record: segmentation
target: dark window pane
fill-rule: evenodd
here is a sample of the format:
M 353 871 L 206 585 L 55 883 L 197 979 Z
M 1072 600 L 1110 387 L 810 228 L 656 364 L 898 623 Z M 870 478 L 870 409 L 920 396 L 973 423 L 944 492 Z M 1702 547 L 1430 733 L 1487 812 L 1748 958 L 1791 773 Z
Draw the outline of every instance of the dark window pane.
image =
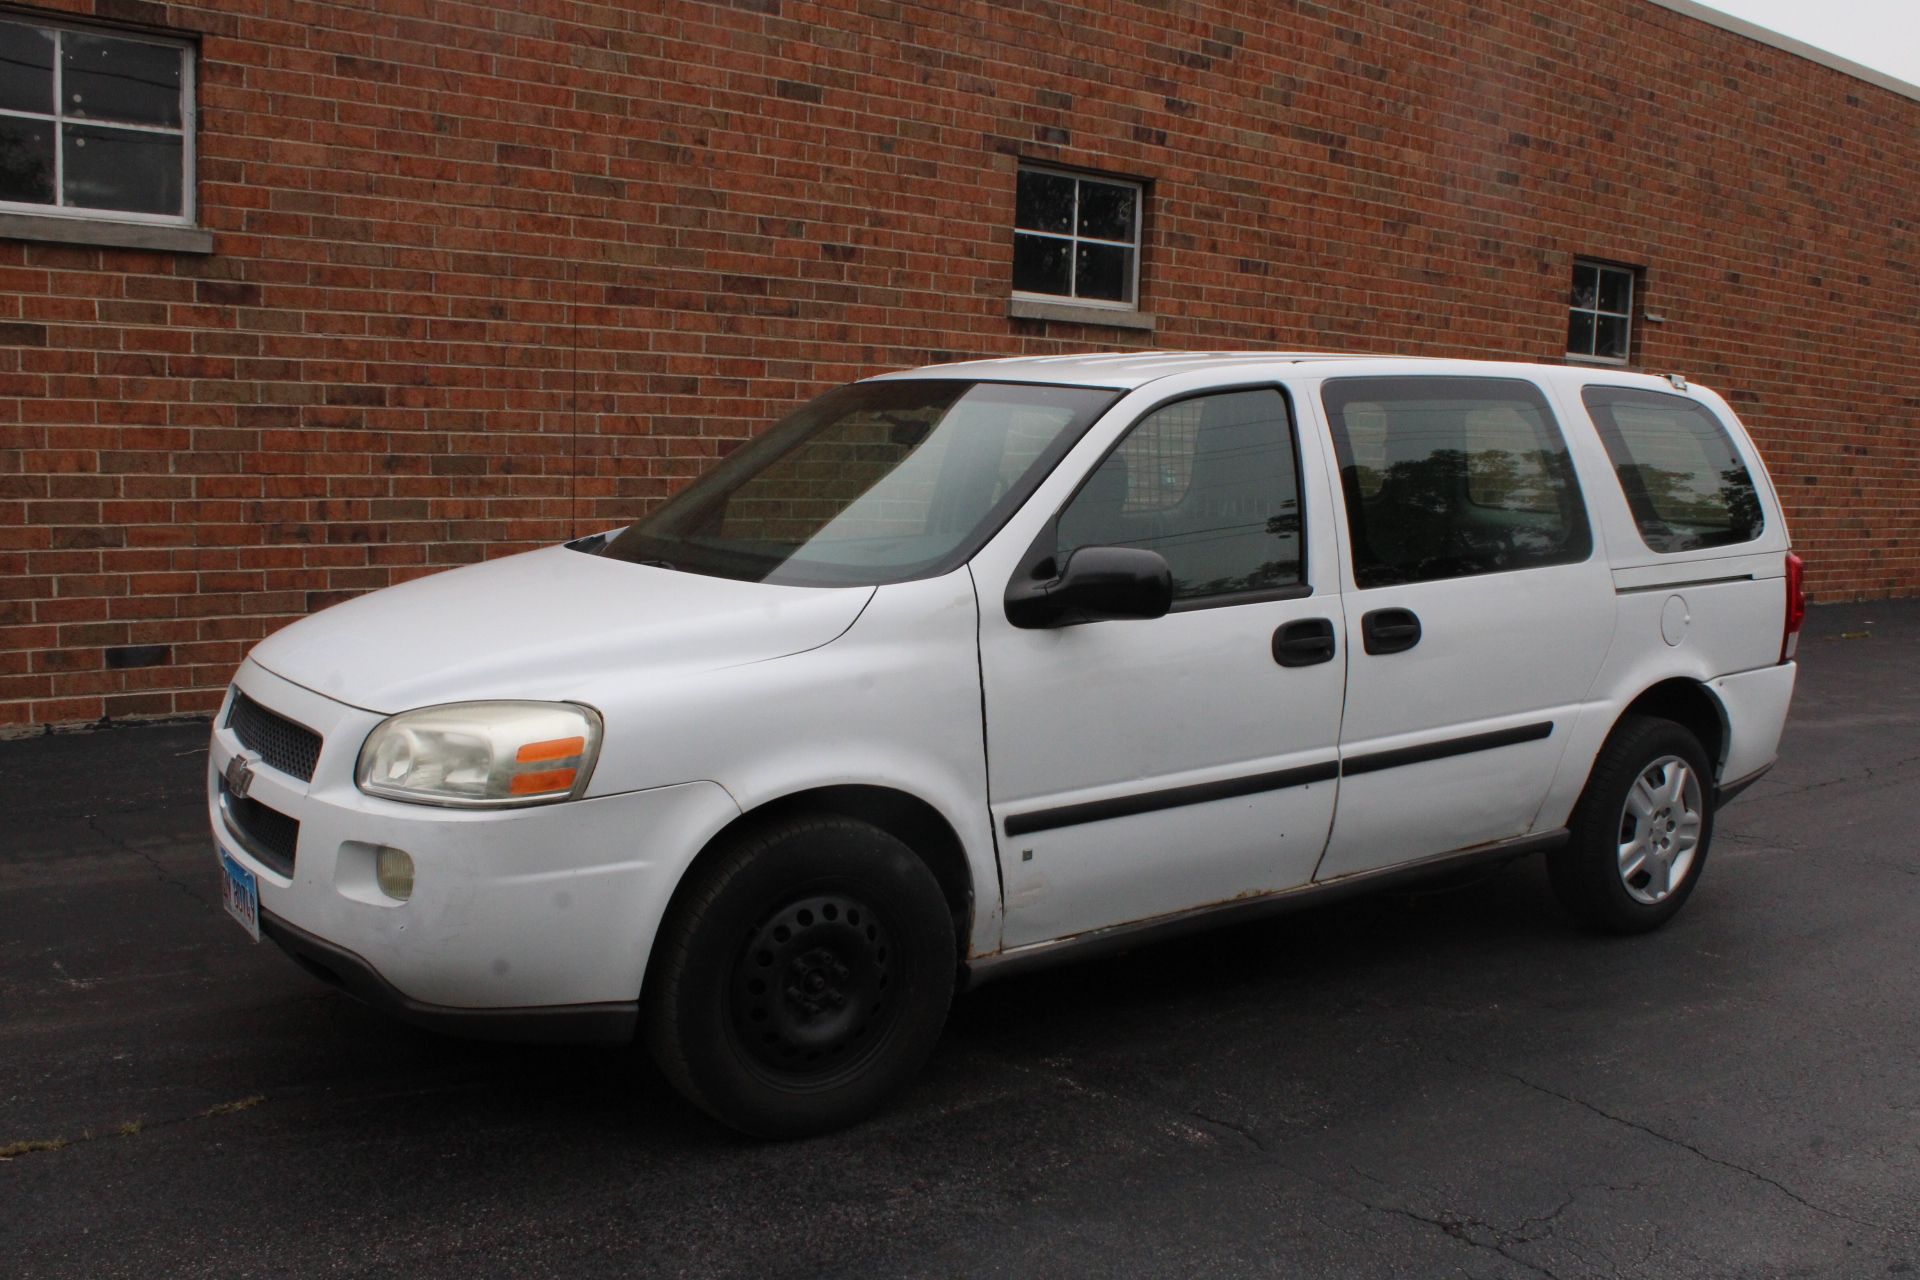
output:
M 1077 297 L 1108 301 L 1130 301 L 1131 279 L 1130 262 L 1132 251 L 1113 246 L 1081 243 L 1078 247 L 1075 293 Z
M 1624 314 L 1630 311 L 1632 275 L 1624 271 L 1602 269 L 1599 274 L 1599 310 Z
M 1576 264 L 1574 268 L 1571 298 L 1571 306 L 1578 308 L 1592 308 L 1595 304 L 1597 296 L 1597 268 L 1589 265 Z
M 1302 582 L 1301 506 L 1287 402 L 1277 391 L 1265 390 L 1214 395 L 1179 402 L 1147 415 L 1095 471 L 1060 516 L 1056 561 L 1082 546 L 1121 545 L 1152 549 L 1168 560 L 1176 600 L 1271 589 Z
M 1600 315 L 1597 321 L 1595 355 L 1619 359 L 1628 358 L 1628 321 L 1623 317 Z
M 1018 176 L 1016 219 L 1016 229 L 1068 233 L 1072 230 L 1075 180 L 1060 175 L 1023 169 Z
M 182 140 L 180 136 L 92 127 L 67 126 L 63 134 L 65 204 L 78 207 L 161 214 L 182 213 Z
M 53 126 L 51 121 L 29 120 L 16 117 L 0 117 L 0 200 L 28 203 L 52 204 L 54 199 Z
M 1581 355 L 1592 355 L 1594 350 L 1594 317 L 1590 312 L 1575 311 L 1570 313 L 1569 329 L 1567 349 L 1570 354 Z
M 1339 378 L 1326 383 L 1322 396 L 1331 422 L 1353 546 L 1355 582 L 1361 589 L 1579 562 L 1592 552 L 1592 536 L 1564 441 L 1541 391 L 1523 380 L 1449 377 Z
M 1464 414 L 1467 501 L 1486 510 L 1559 515 L 1561 498 L 1547 452 L 1538 448 L 1534 433 L 1535 419 L 1520 405 L 1491 403 Z
M 1023 292 L 1071 296 L 1069 251 L 1071 242 L 1047 237 L 1015 234 L 1014 288 Z
M 1752 541 L 1762 532 L 1763 518 L 1751 475 L 1733 447 L 1730 436 L 1708 409 L 1685 397 L 1629 388 L 1590 386 L 1583 389 L 1583 399 L 1600 432 L 1644 541 L 1655 552 L 1671 553 Z
M 51 114 L 53 109 L 52 75 L 54 40 L 51 31 L 15 23 L 0 23 L 0 108 Z
M 1137 194 L 1135 188 L 1083 180 L 1080 185 L 1079 206 L 1079 235 L 1096 238 L 1131 242 L 1134 237 L 1134 214 Z
M 162 126 L 180 126 L 182 51 L 177 47 L 68 32 L 62 44 L 62 92 L 65 114 Z

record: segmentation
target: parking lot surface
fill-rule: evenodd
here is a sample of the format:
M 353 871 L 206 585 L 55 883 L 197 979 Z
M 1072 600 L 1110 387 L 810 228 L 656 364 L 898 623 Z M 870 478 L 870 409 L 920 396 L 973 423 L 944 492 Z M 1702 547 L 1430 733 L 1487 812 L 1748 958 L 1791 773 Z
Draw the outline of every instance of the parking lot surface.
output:
M 1637 940 L 1583 934 L 1556 908 L 1537 859 L 1462 881 L 1358 900 L 984 987 L 960 1000 L 934 1061 L 898 1107 L 860 1129 L 803 1143 L 764 1146 L 730 1136 L 678 1099 L 637 1051 L 471 1044 L 394 1025 L 315 982 L 221 914 L 203 804 L 204 725 L 132 728 L 0 743 L 0 1273 L 23 1276 L 759 1276 L 1887 1276 L 1920 1270 L 1920 603 L 1816 608 L 1803 641 L 1801 684 L 1778 769 L 1724 812 L 1702 887 L 1670 928 Z

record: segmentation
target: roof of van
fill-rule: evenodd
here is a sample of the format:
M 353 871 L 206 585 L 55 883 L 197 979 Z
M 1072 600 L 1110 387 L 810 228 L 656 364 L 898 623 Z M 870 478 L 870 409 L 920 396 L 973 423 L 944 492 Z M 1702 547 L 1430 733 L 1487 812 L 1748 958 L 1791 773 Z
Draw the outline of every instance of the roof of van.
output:
M 988 381 L 1076 385 L 1131 389 L 1174 374 L 1243 367 L 1250 371 L 1279 364 L 1296 366 L 1306 373 L 1313 366 L 1340 366 L 1340 372 L 1413 372 L 1489 376 L 1500 371 L 1565 372 L 1570 366 L 1506 361 L 1487 361 L 1357 353 L 1294 351 L 1153 351 L 994 358 L 930 366 L 878 375 L 878 379 L 933 377 Z M 1632 382 L 1655 383 L 1654 377 L 1622 368 L 1579 366 L 1581 374 L 1603 373 Z

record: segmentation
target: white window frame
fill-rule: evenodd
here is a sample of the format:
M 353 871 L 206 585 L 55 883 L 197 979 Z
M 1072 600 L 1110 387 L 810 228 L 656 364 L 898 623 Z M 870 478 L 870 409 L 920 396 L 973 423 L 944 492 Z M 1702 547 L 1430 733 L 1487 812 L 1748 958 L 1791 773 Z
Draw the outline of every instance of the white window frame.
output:
M 1101 173 L 1082 171 L 1022 161 L 1015 176 L 1029 172 L 1050 174 L 1075 181 L 1073 213 L 1068 234 L 1019 228 L 1015 214 L 1014 236 L 1032 236 L 1069 242 L 1069 290 L 1077 285 L 1077 246 L 1082 243 L 1130 249 L 1131 253 L 1129 300 L 1118 301 L 1083 297 L 1073 293 L 1063 294 L 1043 293 L 1014 289 L 1011 296 L 1017 300 L 1132 313 L 1140 310 L 1140 283 L 1144 214 L 1144 182 Z M 1133 237 L 1130 242 L 1079 235 L 1078 230 L 1079 182 L 1089 182 L 1130 189 L 1133 194 Z
M 52 114 L 0 108 L 0 117 L 50 122 L 54 130 L 54 202 L 46 204 L 0 200 L 0 213 L 173 227 L 193 227 L 197 216 L 197 47 L 193 41 L 111 26 L 43 19 L 37 16 L 0 10 L 0 21 L 54 32 Z M 176 49 L 182 56 L 180 128 L 68 116 L 64 111 L 62 51 L 66 32 L 96 35 Z M 64 131 L 70 123 L 77 127 L 95 127 L 182 137 L 182 211 L 179 215 L 65 205 L 64 200 Z
M 1595 351 L 1582 352 L 1566 351 L 1567 358 L 1576 362 L 1619 367 L 1629 364 L 1632 358 L 1634 330 L 1633 313 L 1637 291 L 1637 273 L 1633 268 L 1594 259 L 1576 258 L 1571 269 L 1576 274 L 1583 268 L 1593 268 L 1598 272 L 1593 305 L 1585 307 L 1569 304 L 1569 315 L 1582 314 L 1593 318 L 1594 344 L 1597 348 L 1600 316 L 1624 320 L 1626 328 L 1625 355 L 1620 357 L 1599 354 Z M 1626 311 L 1603 310 L 1600 306 L 1601 279 L 1609 272 L 1626 277 L 1627 285 Z

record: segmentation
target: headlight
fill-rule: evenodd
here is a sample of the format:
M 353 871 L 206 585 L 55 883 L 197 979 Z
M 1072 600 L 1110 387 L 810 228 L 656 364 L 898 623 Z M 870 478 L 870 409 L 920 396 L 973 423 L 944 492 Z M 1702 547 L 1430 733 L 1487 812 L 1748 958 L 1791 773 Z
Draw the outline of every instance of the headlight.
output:
M 488 701 L 441 705 L 395 715 L 374 728 L 361 749 L 356 772 L 357 786 L 367 794 L 403 801 L 458 807 L 502 807 L 551 802 L 577 797 L 584 791 L 597 756 L 603 728 L 599 714 L 589 707 L 570 703 Z

